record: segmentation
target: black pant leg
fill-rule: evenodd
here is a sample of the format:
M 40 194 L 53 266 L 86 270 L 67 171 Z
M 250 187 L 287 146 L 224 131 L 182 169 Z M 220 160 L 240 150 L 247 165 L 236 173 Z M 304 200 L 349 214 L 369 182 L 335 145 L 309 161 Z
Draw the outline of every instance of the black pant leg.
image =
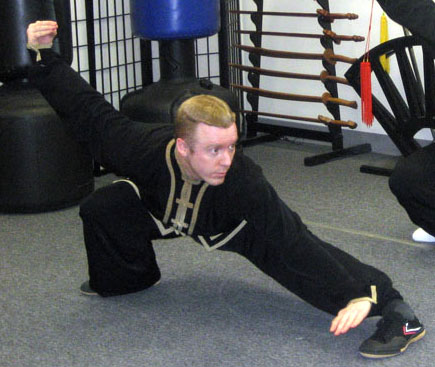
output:
M 390 189 L 407 212 L 412 222 L 419 226 L 435 237 L 435 144 L 430 144 L 406 157 L 402 157 L 398 162 L 389 180 Z
M 343 267 L 356 284 L 360 285 L 356 287 L 362 289 L 368 293 L 369 287 L 374 286 L 376 287 L 376 297 L 377 303 L 372 305 L 372 308 L 369 316 L 380 316 L 384 307 L 394 299 L 403 299 L 402 295 L 393 287 L 393 283 L 390 277 L 381 270 L 362 262 L 348 253 L 330 244 L 320 240 L 319 245 Z M 332 295 L 332 303 L 334 306 L 336 311 L 334 313 L 342 307 L 344 303 L 340 300 L 338 304 L 335 301 L 336 297 Z M 340 298 L 344 296 L 344 300 L 347 305 L 346 293 L 344 293 Z M 331 298 L 327 291 L 325 295 L 328 299 Z M 368 296 L 373 296 L 370 289 Z M 351 290 L 349 294 L 354 293 Z
M 160 272 L 156 260 L 151 240 L 159 236 L 154 222 L 131 185 L 125 182 L 118 182 L 95 191 L 83 202 L 80 208 L 80 215 L 83 221 L 84 237 L 88 260 L 90 283 L 91 288 L 103 296 L 119 295 L 143 290 L 154 284 L 160 277 Z
M 380 315 L 383 307 L 393 299 L 402 298 L 399 292 L 393 288 L 391 280 L 386 274 L 375 268 L 361 262 L 354 257 L 335 247 L 321 240 L 306 229 L 295 213 L 296 231 L 293 238 L 283 238 L 279 241 L 266 238 L 248 226 L 229 244 L 220 249 L 238 253 L 245 257 L 266 274 L 270 276 L 290 291 L 314 306 L 328 313 L 335 315 L 353 299 L 372 296 L 371 286 L 376 286 L 378 300 L 378 304 L 372 307 L 371 315 Z

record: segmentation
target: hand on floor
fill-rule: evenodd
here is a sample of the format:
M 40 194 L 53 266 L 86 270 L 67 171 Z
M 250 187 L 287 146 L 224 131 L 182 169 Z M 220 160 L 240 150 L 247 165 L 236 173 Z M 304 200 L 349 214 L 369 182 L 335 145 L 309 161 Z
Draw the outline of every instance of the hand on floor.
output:
M 330 328 L 330 332 L 337 336 L 343 334 L 347 332 L 352 328 L 356 327 L 366 318 L 370 311 L 371 307 L 371 303 L 366 300 L 362 300 L 362 301 L 351 303 L 346 307 L 340 310 L 337 315 L 333 320 Z

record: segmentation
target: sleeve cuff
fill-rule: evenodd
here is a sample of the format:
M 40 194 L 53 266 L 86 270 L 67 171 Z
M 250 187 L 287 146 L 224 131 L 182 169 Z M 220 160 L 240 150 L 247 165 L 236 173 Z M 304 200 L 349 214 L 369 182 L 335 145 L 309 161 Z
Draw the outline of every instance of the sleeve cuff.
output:
M 26 45 L 27 49 L 32 50 L 36 55 L 36 62 L 42 61 L 41 60 L 41 55 L 40 50 L 43 49 L 51 49 L 53 44 L 52 43 L 47 45 L 31 44 L 29 43 Z
M 362 301 L 369 301 L 370 303 L 377 304 L 377 293 L 376 286 L 373 285 L 370 287 L 371 291 L 371 297 L 362 297 L 350 300 L 347 305 L 348 305 Z

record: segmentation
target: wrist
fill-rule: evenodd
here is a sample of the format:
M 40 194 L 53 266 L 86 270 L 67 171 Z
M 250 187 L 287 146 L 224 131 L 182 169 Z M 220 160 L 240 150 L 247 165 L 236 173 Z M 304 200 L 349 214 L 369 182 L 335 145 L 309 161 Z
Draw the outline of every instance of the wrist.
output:
M 40 61 L 41 59 L 40 49 L 51 49 L 53 44 L 54 43 L 46 44 L 37 44 L 27 43 L 26 48 L 33 51 L 36 53 L 36 62 Z

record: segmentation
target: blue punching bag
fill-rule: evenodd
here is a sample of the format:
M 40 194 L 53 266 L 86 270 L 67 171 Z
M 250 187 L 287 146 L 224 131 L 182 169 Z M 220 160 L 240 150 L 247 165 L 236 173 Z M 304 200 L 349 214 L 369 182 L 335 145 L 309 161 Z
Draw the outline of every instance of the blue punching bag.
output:
M 220 4 L 219 0 L 145 0 L 130 0 L 131 8 L 133 33 L 137 36 L 145 39 L 156 40 L 186 39 L 206 37 L 216 34 L 219 30 L 220 26 Z
M 19 213 L 52 210 L 74 205 L 93 190 L 93 162 L 85 148 L 78 144 L 70 134 L 65 124 L 48 104 L 41 94 L 26 81 L 26 74 L 31 62 L 26 45 L 26 29 L 29 23 L 42 19 L 58 20 L 59 26 L 59 33 L 54 45 L 55 50 L 59 52 L 68 63 L 72 61 L 72 50 L 69 0 L 0 0 L 0 81 L 4 83 L 0 88 L 0 212 Z
M 121 101 L 121 111 L 132 119 L 145 122 L 172 123 L 178 107 L 181 102 L 192 95 L 203 94 L 209 94 L 220 98 L 227 102 L 233 110 L 237 110 L 237 98 L 227 89 L 215 84 L 208 80 L 198 80 L 195 74 L 195 39 L 215 35 L 220 29 L 220 0 L 130 0 L 133 33 L 140 38 L 159 41 L 159 54 L 160 80 L 139 90 L 126 94 Z

